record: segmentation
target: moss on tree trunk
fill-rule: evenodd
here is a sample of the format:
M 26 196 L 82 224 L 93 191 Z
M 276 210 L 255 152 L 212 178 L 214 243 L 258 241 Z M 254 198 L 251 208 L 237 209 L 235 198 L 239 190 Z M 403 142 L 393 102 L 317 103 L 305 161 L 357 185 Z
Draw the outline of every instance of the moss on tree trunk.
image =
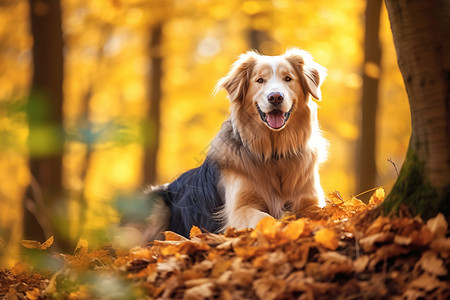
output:
M 440 211 L 449 217 L 450 204 L 450 185 L 444 188 L 438 189 L 432 186 L 424 174 L 425 168 L 425 162 L 420 160 L 416 152 L 410 145 L 402 168 L 398 178 L 390 193 L 385 200 L 383 204 L 383 208 L 384 214 L 389 214 L 396 213 L 401 204 L 407 206 L 412 213 L 420 215 L 426 219 L 433 217 Z
M 450 2 L 446 0 L 423 1 L 391 0 L 385 0 L 388 12 L 397 53 L 399 67 L 403 77 L 411 109 L 412 133 L 407 155 L 398 179 L 383 206 L 384 213 L 393 213 L 397 211 L 401 204 L 407 206 L 414 214 L 418 214 L 427 219 L 441 212 L 450 220 L 450 79 L 450 41 L 449 37 L 450 20 L 447 15 L 450 10 Z

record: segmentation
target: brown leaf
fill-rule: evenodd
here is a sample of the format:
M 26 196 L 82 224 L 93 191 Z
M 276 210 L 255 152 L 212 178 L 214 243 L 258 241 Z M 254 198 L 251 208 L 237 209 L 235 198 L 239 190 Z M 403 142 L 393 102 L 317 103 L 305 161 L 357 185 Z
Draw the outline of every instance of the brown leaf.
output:
M 34 249 L 45 250 L 53 244 L 54 238 L 52 235 L 49 239 L 48 239 L 43 243 L 31 240 L 22 240 L 21 243 L 23 247 L 30 249 Z
M 270 277 L 262 278 L 258 279 L 253 282 L 253 287 L 255 290 L 255 292 L 259 299 L 272 300 L 277 298 L 285 291 L 286 287 L 286 282 L 283 280 L 277 279 L 272 276 L 268 276 Z
M 23 247 L 30 249 L 40 249 L 42 244 L 39 242 L 31 240 L 21 240 L 21 243 Z
M 212 297 L 213 295 L 214 283 L 209 281 L 199 285 L 189 288 L 185 291 L 183 299 L 192 300 L 201 300 Z
M 391 223 L 391 219 L 387 218 L 388 217 L 379 216 L 369 227 L 366 231 L 365 234 L 367 236 L 372 235 L 379 232 L 383 230 L 383 227 Z
M 180 282 L 177 276 L 176 275 L 172 275 L 163 283 L 162 287 L 164 288 L 164 293 L 162 294 L 162 298 L 164 299 L 168 299 L 176 288 L 180 285 Z
M 437 253 L 433 251 L 426 251 L 426 252 L 422 254 L 422 256 L 418 262 L 417 261 L 416 267 L 420 267 L 425 271 L 435 276 L 443 276 L 447 275 L 447 271 L 443 263 L 442 259 L 438 258 Z
M 364 255 L 359 257 L 353 262 L 353 267 L 355 272 L 359 273 L 363 272 L 366 268 L 370 260 L 368 255 Z
M 41 246 L 41 250 L 44 250 L 48 248 L 52 245 L 54 241 L 54 237 L 52 236 L 46 240 Z
M 231 265 L 232 261 L 230 260 L 218 260 L 214 265 L 211 272 L 211 277 L 216 278 L 217 278 L 228 269 Z
M 433 241 L 430 246 L 430 248 L 434 250 L 442 253 L 446 253 L 448 255 L 449 252 L 450 254 L 450 238 L 442 238 L 434 240 Z
M 409 287 L 421 289 L 427 291 L 431 291 L 441 286 L 442 283 L 434 276 L 432 276 L 426 273 L 424 273 L 418 278 L 414 280 L 408 285 Z
M 445 236 L 448 226 L 447 222 L 445 218 L 441 212 L 437 216 L 427 221 L 426 225 L 430 230 L 435 238 L 440 238 L 445 237 Z
M 27 263 L 23 262 L 18 262 L 10 270 L 12 274 L 17 276 L 18 275 L 30 272 L 31 270 L 31 268 Z
M 379 243 L 383 243 L 392 242 L 392 239 L 393 241 L 395 235 L 393 233 L 389 232 L 380 232 L 366 237 L 359 240 L 359 243 L 365 252 L 368 253 L 375 251 L 378 247 L 374 244 Z

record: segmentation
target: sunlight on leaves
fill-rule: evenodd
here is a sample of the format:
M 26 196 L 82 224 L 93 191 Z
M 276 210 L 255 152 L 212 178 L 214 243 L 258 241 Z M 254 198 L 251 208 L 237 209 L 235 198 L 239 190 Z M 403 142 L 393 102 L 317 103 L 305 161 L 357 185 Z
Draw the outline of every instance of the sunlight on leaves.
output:
M 43 243 L 41 243 L 36 241 L 28 240 L 22 240 L 21 243 L 23 247 L 30 249 L 34 249 L 45 250 L 50 247 L 53 243 L 54 241 L 54 237 L 52 236 Z

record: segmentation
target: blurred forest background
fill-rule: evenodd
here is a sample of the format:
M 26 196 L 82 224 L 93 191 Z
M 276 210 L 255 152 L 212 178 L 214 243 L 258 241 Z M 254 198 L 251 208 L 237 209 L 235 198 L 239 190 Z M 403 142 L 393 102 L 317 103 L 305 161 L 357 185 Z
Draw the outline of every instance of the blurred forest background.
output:
M 316 61 L 328 69 L 328 76 L 323 85 L 323 100 L 320 104 L 319 117 L 324 135 L 330 141 L 328 162 L 321 167 L 322 185 L 326 191 L 340 191 L 344 200 L 380 185 L 389 190 L 397 175 L 390 158 L 400 170 L 410 137 L 410 116 L 407 98 L 398 68 L 387 14 L 381 1 L 277 0 L 244 1 L 239 0 L 0 0 L 0 266 L 8 266 L 19 258 L 19 242 L 23 237 L 42 240 L 54 234 L 59 249 L 69 249 L 81 235 L 93 244 L 108 240 L 108 229 L 120 219 L 114 205 L 117 197 L 126 198 L 149 183 L 166 183 L 187 170 L 201 164 L 207 152 L 209 144 L 227 117 L 229 103 L 223 91 L 212 99 L 211 93 L 217 80 L 226 74 L 238 55 L 250 49 L 269 55 L 281 54 L 289 47 L 296 46 L 309 51 Z

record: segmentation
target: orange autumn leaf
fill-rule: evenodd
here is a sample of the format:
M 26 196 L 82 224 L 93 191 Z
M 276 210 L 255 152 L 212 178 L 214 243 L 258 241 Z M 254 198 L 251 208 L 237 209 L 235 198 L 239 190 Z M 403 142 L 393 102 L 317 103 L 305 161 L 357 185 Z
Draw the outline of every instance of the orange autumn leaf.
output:
M 331 204 L 334 204 L 339 205 L 343 203 L 344 203 L 344 201 L 338 191 L 333 191 L 335 192 L 328 192 L 326 195 L 326 197 Z
M 163 256 L 169 256 L 174 255 L 180 253 L 181 247 L 181 245 L 167 245 L 163 247 L 162 247 L 160 251 Z
M 323 228 L 316 232 L 316 233 L 314 237 L 314 240 L 322 246 L 328 249 L 332 250 L 336 250 L 338 247 L 338 238 L 335 232 L 334 231 L 327 228 Z
M 385 197 L 385 192 L 383 188 L 381 187 L 379 187 L 374 193 L 371 197 L 369 201 L 369 205 L 377 205 L 383 202 Z
M 40 290 L 38 288 L 34 288 L 30 290 L 25 292 L 26 298 L 27 296 L 27 299 L 31 300 L 35 300 L 39 299 L 40 294 Z
M 178 234 L 174 232 L 170 231 L 164 231 L 165 241 L 186 241 L 189 240 L 185 238 L 185 237 Z
M 198 227 L 194 225 L 195 226 L 191 226 L 193 227 L 191 228 L 189 236 L 191 239 L 196 236 L 202 234 L 202 232 Z
M 346 201 L 343 204 L 346 206 L 363 207 L 366 205 L 363 202 L 355 197 L 351 198 L 350 200 Z
M 12 274 L 17 276 L 18 275 L 26 273 L 31 271 L 31 268 L 27 263 L 23 262 L 18 262 L 11 268 L 11 272 Z
M 53 243 L 54 241 L 54 237 L 52 236 L 43 243 L 37 242 L 39 241 L 27 240 L 22 240 L 21 243 L 23 247 L 30 249 L 34 249 L 45 250 L 50 247 Z
M 256 238 L 260 232 L 263 236 L 264 236 L 268 238 L 274 238 L 278 230 L 278 229 L 282 223 L 278 222 L 277 220 L 272 217 L 265 217 L 259 221 L 254 230 L 251 234 L 251 238 L 252 237 Z
M 305 229 L 306 223 L 304 219 L 299 219 L 289 223 L 285 226 L 281 232 L 282 236 L 287 239 L 290 240 L 295 240 L 299 238 L 303 233 Z
M 52 236 L 48 239 L 43 243 L 42 242 L 41 249 L 44 250 L 48 248 L 52 245 L 54 241 L 54 237 Z

